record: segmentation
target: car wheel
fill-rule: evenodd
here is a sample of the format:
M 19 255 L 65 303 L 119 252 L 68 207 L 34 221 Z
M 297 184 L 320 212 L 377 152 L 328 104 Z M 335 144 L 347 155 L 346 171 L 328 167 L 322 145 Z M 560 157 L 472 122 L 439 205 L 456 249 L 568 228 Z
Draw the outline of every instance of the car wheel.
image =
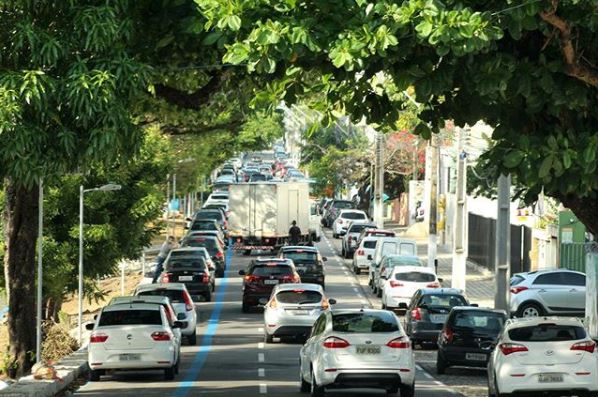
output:
M 251 255 L 251 250 L 244 250 L 243 253 L 244 256 L 248 256 Z
M 387 305 L 383 303 L 382 304 L 381 309 L 383 310 L 387 310 Z
M 89 381 L 95 382 L 100 381 L 100 378 L 102 374 L 102 370 L 90 370 L 89 373 Z
M 301 369 L 301 363 L 300 365 L 300 391 L 303 393 L 309 393 L 311 389 L 311 386 L 309 382 L 305 381 L 305 380 L 303 377 Z
M 412 385 L 400 385 L 399 390 L 400 388 L 400 397 L 414 397 L 415 393 L 415 386 L 414 384 Z
M 317 385 L 316 379 L 312 368 L 312 374 L 310 387 L 311 389 L 311 396 L 314 397 L 324 397 L 325 395 L 325 391 L 324 387 Z
M 164 376 L 165 380 L 169 381 L 174 380 L 175 376 L 175 365 L 172 365 L 174 366 L 165 369 L 164 372 Z
M 209 292 L 205 294 L 204 293 L 204 297 L 206 302 L 210 302 L 211 300 L 211 292 Z
M 338 235 L 336 233 L 333 233 L 333 238 L 336 238 L 334 239 L 338 238 Z
M 448 366 L 448 364 L 440 352 L 438 352 L 437 355 L 436 368 L 437 374 L 441 375 L 445 373 L 446 369 Z
M 242 304 L 242 312 L 245 313 L 249 313 L 250 307 L 249 309 L 249 305 L 247 305 L 244 301 Z
M 380 288 L 376 288 L 376 296 L 380 298 L 382 297 L 382 290 Z
M 394 386 L 389 389 L 387 389 L 387 395 L 396 395 L 399 391 L 399 386 Z
M 266 332 L 264 332 L 264 339 L 265 343 L 273 343 L 273 337 L 274 339 L 273 335 L 270 335 Z
M 355 267 L 354 268 L 354 272 L 357 276 L 358 275 L 361 273 L 359 268 Z
M 179 353 L 179 357 L 176 364 L 175 363 L 174 371 L 177 376 L 179 374 L 180 360 L 180 351 Z
M 193 333 L 194 334 L 189 335 L 187 338 L 188 345 L 192 345 L 190 346 L 196 345 L 197 333 L 196 329 Z
M 518 317 L 539 317 L 543 315 L 544 313 L 543 309 L 537 304 L 533 303 L 525 303 L 520 306 L 520 307 L 517 313 L 518 313 Z

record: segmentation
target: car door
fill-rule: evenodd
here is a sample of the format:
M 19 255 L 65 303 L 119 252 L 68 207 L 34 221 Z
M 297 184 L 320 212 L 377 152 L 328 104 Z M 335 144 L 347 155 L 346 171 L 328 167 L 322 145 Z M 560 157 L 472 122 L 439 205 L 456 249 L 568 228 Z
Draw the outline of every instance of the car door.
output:
M 553 313 L 564 313 L 570 310 L 567 301 L 569 298 L 568 294 L 569 289 L 567 289 L 561 276 L 563 272 L 556 271 L 542 274 L 536 277 L 532 284 L 537 298 L 547 310 Z
M 568 293 L 567 306 L 571 311 L 573 313 L 585 313 L 586 295 L 586 276 L 580 273 L 568 272 L 562 272 L 562 278 L 565 285 L 565 289 Z
M 301 357 L 301 371 L 304 379 L 309 380 L 311 375 L 310 374 L 310 367 L 312 360 L 316 360 L 315 354 L 317 354 L 317 347 L 319 339 L 321 335 L 324 331 L 326 326 L 326 313 L 322 313 L 313 325 L 312 330 L 310 336 L 301 349 L 300 353 Z

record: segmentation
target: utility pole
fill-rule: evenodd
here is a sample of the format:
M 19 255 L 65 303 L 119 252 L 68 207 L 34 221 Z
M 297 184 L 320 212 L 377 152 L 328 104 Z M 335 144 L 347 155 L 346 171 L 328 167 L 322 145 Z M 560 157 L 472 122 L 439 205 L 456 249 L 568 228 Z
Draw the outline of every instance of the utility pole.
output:
M 438 189 L 438 168 L 439 152 L 436 134 L 433 134 L 429 143 L 428 149 L 430 153 L 431 166 L 429 167 L 430 171 L 430 178 L 425 178 L 430 185 L 429 191 L 430 193 L 428 210 L 429 228 L 428 255 L 428 267 L 434 270 L 437 253 L 437 211 Z
M 510 175 L 501 174 L 498 180 L 498 206 L 496 228 L 496 253 L 495 276 L 496 287 L 495 304 L 495 308 L 504 310 L 508 312 L 509 308 L 509 292 L 508 287 L 510 268 L 510 192 L 511 180 Z
M 172 187 L 172 189 L 173 207 L 176 202 L 176 173 L 173 174 Z M 172 233 L 171 235 L 176 239 L 175 232 L 176 234 L 176 214 L 173 210 L 172 223 Z M 180 209 L 180 202 L 179 204 L 179 211 Z
M 453 246 L 451 287 L 465 291 L 466 287 L 466 269 L 467 247 L 467 233 L 468 223 L 466 203 L 467 198 L 466 191 L 466 168 L 467 154 L 464 149 L 464 139 L 467 132 L 466 128 L 458 130 L 458 148 L 456 192 L 456 207 L 454 215 L 454 231 Z
M 383 197 L 384 175 L 384 138 L 381 133 L 377 132 L 376 136 L 375 157 L 375 180 L 374 203 L 374 221 L 379 228 L 383 228 L 384 219 L 383 208 Z
M 43 211 L 44 193 L 43 180 L 41 177 L 39 181 L 38 192 L 38 228 L 37 253 L 38 257 L 37 282 L 36 320 L 36 363 L 41 363 L 42 339 L 42 314 L 43 292 Z

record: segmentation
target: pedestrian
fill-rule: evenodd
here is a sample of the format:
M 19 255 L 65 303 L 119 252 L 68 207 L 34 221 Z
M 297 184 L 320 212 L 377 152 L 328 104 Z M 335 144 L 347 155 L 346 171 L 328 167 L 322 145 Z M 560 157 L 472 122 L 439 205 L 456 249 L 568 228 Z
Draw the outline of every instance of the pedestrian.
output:
M 166 258 L 172 249 L 176 247 L 174 236 L 169 235 L 162 245 L 159 253 L 157 257 L 157 262 L 152 283 L 156 283 L 156 282 L 163 270 L 163 264 Z
M 289 230 L 290 241 L 291 245 L 296 245 L 299 243 L 301 236 L 301 230 L 297 225 L 295 219 L 294 221 L 293 219 L 291 228 Z

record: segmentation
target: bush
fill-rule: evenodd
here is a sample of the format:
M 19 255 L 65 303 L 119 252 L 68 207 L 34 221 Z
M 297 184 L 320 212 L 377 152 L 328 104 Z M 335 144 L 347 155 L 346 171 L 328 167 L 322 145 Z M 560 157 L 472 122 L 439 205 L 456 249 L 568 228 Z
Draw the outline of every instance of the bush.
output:
M 76 351 L 79 347 L 78 341 L 69 335 L 68 329 L 63 325 L 48 321 L 43 324 L 44 339 L 42 345 L 42 361 L 48 363 L 54 363 L 58 361 L 62 358 Z

